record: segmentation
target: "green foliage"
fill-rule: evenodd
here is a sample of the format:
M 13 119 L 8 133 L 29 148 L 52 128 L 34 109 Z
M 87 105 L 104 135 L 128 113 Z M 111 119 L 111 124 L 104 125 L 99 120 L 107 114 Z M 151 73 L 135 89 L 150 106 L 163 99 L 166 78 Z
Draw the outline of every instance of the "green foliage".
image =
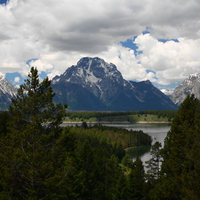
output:
M 62 135 L 61 128 L 58 126 L 62 123 L 62 119 L 65 115 L 66 104 L 64 107 L 60 104 L 53 104 L 52 101 L 54 95 L 50 86 L 50 82 L 47 77 L 39 84 L 38 70 L 32 67 L 27 80 L 25 80 L 25 84 L 21 85 L 18 91 L 16 99 L 12 99 L 12 103 L 9 108 L 10 116 L 9 130 L 4 137 L 1 138 L 0 167 L 3 173 L 0 183 L 9 198 L 13 199 L 16 197 L 22 199 L 27 199 L 46 198 L 52 194 L 53 185 L 57 183 L 62 179 L 64 171 L 61 162 L 64 158 L 64 150 L 67 143 L 66 136 Z
M 115 190 L 112 197 L 113 200 L 129 200 L 130 195 L 129 191 L 127 178 L 124 174 L 120 173 L 117 179 L 116 184 Z
M 46 78 L 39 84 L 39 78 L 37 69 L 31 67 L 31 70 L 27 80 L 25 80 L 25 84 L 21 85 L 18 90 L 17 97 L 12 99 L 12 103 L 9 108 L 9 112 L 11 113 L 13 119 L 12 120 L 16 127 L 14 128 L 22 129 L 24 125 L 31 124 L 41 129 L 42 123 L 52 122 L 47 126 L 50 128 L 57 128 L 62 122 L 63 117 L 66 115 L 65 108 L 67 108 L 67 105 L 62 106 L 61 104 L 54 104 L 53 101 L 54 94 L 51 87 L 51 81 Z
M 84 129 L 77 127 L 68 127 L 63 129 L 67 129 L 75 136 L 77 143 L 76 147 L 74 151 L 74 164 L 76 175 L 73 175 L 72 180 L 76 177 L 76 181 L 71 181 L 71 191 L 68 191 L 68 194 L 75 194 L 72 196 L 67 195 L 73 199 L 83 199 L 87 200 L 92 199 L 111 199 L 115 193 L 116 189 L 116 185 L 118 184 L 118 177 L 124 175 L 119 165 L 119 162 L 115 155 L 113 155 L 113 150 L 110 144 L 107 143 L 105 139 L 102 139 L 95 134 L 91 133 L 95 130 Z
M 128 184 L 129 192 L 129 199 L 132 199 L 139 200 L 143 199 L 144 195 L 144 187 L 145 181 L 144 177 L 145 173 L 143 164 L 141 160 L 137 157 L 137 159 L 132 163 L 131 168 L 131 173 L 129 175 L 129 180 Z
M 151 195 L 152 199 L 199 199 L 200 197 L 199 192 L 200 188 L 200 184 L 198 176 L 200 175 L 199 172 L 200 167 L 198 164 L 199 156 L 198 151 L 200 139 L 199 136 L 199 120 L 200 102 L 192 95 L 187 97 L 180 107 L 177 114 L 174 118 L 171 128 L 165 140 L 164 147 L 161 152 L 162 158 L 163 156 L 163 161 L 159 179 L 154 190 L 151 191 Z
M 7 113 L 9 112 L 1 112 L 0 115 L 0 136 L 6 135 L 8 131 L 8 125 L 10 118 L 9 114 Z
M 130 166 L 132 162 L 131 158 L 127 153 L 123 158 L 121 162 L 123 165 L 123 166 L 130 167 Z
M 95 124 L 93 128 L 97 130 L 102 131 L 100 133 L 105 136 L 109 138 L 111 143 L 113 144 L 116 143 L 120 143 L 120 145 L 124 148 L 139 146 L 147 145 L 151 145 L 152 139 L 149 135 L 140 130 L 140 131 L 127 130 L 122 128 L 110 127 Z

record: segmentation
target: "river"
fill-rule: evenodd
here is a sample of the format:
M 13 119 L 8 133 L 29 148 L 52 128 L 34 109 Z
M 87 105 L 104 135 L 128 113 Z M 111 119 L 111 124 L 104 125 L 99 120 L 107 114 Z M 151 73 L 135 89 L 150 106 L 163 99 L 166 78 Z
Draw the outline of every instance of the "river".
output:
M 152 144 L 153 144 L 157 141 L 161 143 L 163 148 L 164 142 L 164 140 L 166 136 L 168 131 L 170 130 L 171 124 L 169 123 L 147 123 L 141 124 L 143 123 L 140 123 L 136 124 L 104 124 L 102 125 L 118 127 L 124 128 L 128 130 L 141 130 L 151 136 L 153 140 Z M 132 148 L 128 149 L 127 152 L 131 157 L 133 160 L 138 156 L 140 157 L 143 162 L 144 162 L 150 159 L 151 157 L 150 152 L 151 146 L 143 146 L 145 147 Z

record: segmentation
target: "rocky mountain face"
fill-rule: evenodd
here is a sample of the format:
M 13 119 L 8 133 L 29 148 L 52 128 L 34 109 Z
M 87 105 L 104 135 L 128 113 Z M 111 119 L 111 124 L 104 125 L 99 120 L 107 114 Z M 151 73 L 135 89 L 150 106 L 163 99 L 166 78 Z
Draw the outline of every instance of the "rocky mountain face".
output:
M 196 98 L 200 99 L 200 73 L 195 73 L 197 74 L 191 74 L 188 78 L 183 81 L 183 83 L 176 87 L 173 93 L 170 98 L 175 104 L 180 105 L 185 99 L 187 95 L 194 94 Z
M 72 66 L 65 71 L 62 75 L 54 77 L 52 81 L 52 87 L 56 95 L 54 100 L 57 102 L 66 103 L 68 104 L 70 110 L 88 110 L 103 111 L 107 110 L 114 111 L 145 110 L 171 110 L 177 108 L 173 102 L 165 95 L 162 92 L 152 85 L 150 81 L 137 82 L 129 81 L 124 80 L 120 72 L 118 71 L 116 66 L 112 63 L 108 64 L 103 60 L 99 58 L 93 58 L 83 57 L 77 64 Z
M 11 101 L 11 97 L 12 98 L 16 95 L 17 91 L 17 90 L 7 79 L 2 76 L 0 76 L 0 110 L 6 110 L 8 107 Z

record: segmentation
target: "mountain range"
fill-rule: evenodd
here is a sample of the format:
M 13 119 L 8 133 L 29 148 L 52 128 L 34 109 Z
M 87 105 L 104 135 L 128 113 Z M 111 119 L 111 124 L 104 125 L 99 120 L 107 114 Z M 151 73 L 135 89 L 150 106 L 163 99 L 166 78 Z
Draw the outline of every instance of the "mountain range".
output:
M 152 110 L 171 110 L 177 108 L 175 104 L 164 94 L 160 90 L 153 86 L 151 82 L 147 80 L 147 81 L 138 82 L 130 81 L 125 80 L 117 69 L 115 65 L 111 63 L 107 63 L 102 59 L 98 58 L 94 58 L 84 57 L 78 61 L 77 65 L 74 65 L 68 68 L 64 73 L 59 76 L 54 77 L 52 80 L 52 87 L 55 93 L 55 102 L 60 102 L 68 104 L 70 110 L 84 110 L 109 111 Z
M 55 93 L 54 102 L 68 103 L 68 109 L 71 110 L 104 111 L 119 111 L 164 110 L 173 110 L 178 108 L 188 94 L 194 94 L 200 100 L 200 73 L 192 74 L 177 87 L 172 94 L 171 91 L 165 90 L 161 91 L 155 87 L 153 85 L 149 80 L 138 82 L 125 80 L 114 64 L 105 62 L 103 59 L 97 57 L 93 58 L 85 57 L 80 59 L 77 64 L 67 68 L 65 72 L 59 76 L 55 76 L 52 80 L 52 87 Z M 7 79 L 0 75 L 0 110 L 6 110 L 10 104 L 11 98 L 15 97 L 17 90 Z

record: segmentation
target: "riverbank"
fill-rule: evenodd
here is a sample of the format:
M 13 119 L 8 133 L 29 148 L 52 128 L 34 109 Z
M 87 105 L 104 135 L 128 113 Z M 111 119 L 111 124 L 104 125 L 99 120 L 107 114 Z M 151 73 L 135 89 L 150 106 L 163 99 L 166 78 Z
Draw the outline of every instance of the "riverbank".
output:
M 90 121 L 85 121 L 86 123 L 101 124 L 168 124 L 172 122 L 160 121 L 139 121 L 135 122 L 123 121 L 92 121 L 94 122 Z M 67 123 L 78 124 L 82 123 L 82 121 L 63 121 L 63 123 Z
M 158 124 L 156 123 L 164 124 L 168 124 L 173 122 L 160 121 L 139 121 L 134 123 L 146 123 L 144 124 L 148 123 L 152 123 L 150 124 L 155 123 Z

